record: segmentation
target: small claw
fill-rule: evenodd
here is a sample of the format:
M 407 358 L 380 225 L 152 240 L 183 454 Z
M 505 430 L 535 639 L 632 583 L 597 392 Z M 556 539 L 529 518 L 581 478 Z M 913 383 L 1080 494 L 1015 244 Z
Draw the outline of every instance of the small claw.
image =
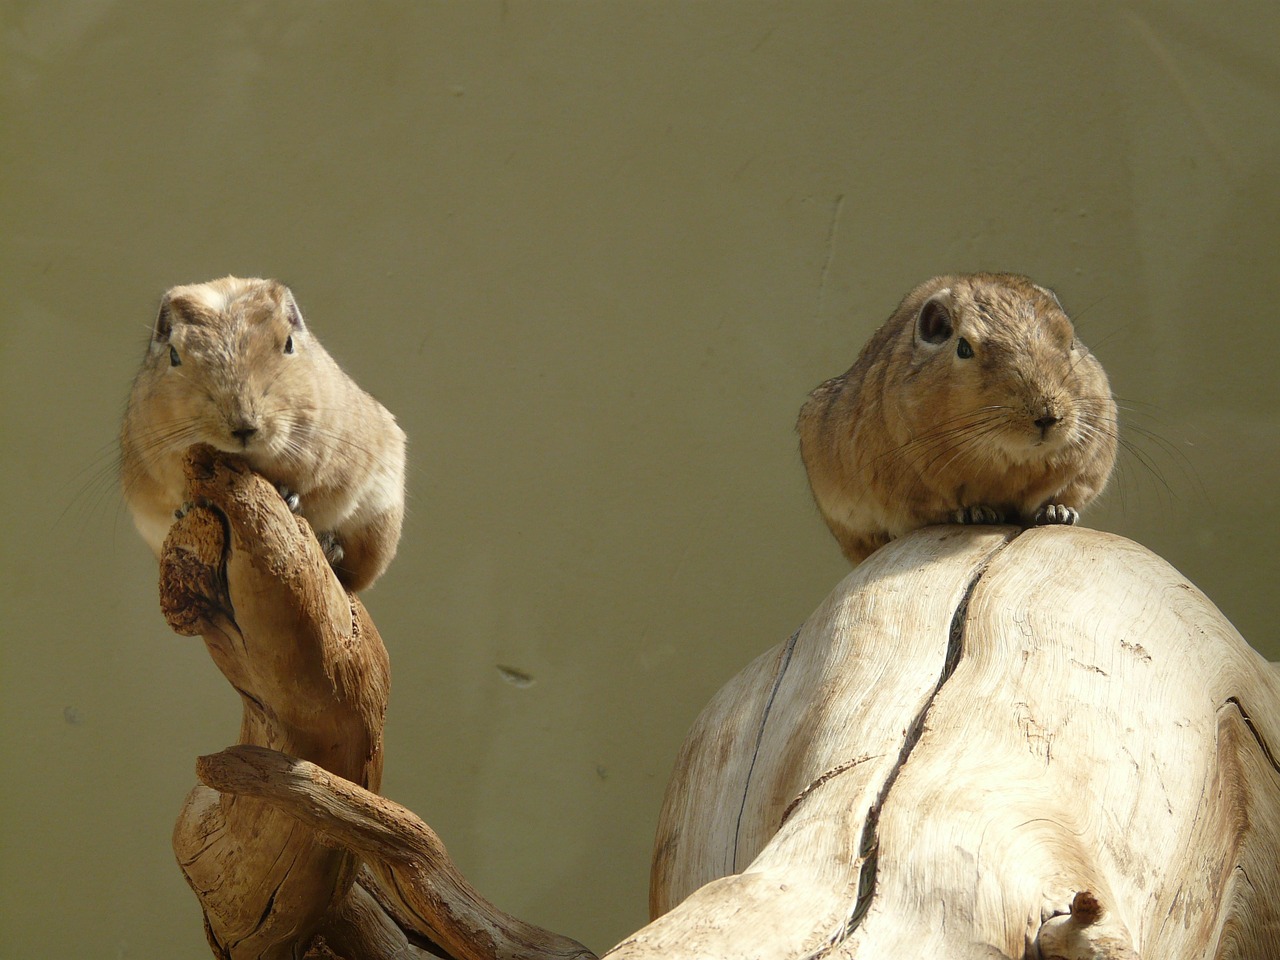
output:
M 1075 508 L 1061 504 L 1048 503 L 1039 509 L 1034 518 L 1036 525 L 1074 525 L 1079 520 L 1079 513 Z
M 334 566 L 341 562 L 346 554 L 335 532 L 327 531 L 317 534 L 317 538 L 330 565 Z
M 207 507 L 212 504 L 207 498 L 201 497 L 193 501 L 184 501 L 179 507 L 175 509 L 173 515 L 175 520 L 179 520 L 186 516 L 193 509 L 198 506 L 203 507 Z
M 277 489 L 282 498 L 292 513 L 299 513 L 301 502 L 299 494 L 291 490 L 285 484 L 278 484 Z
M 955 523 L 975 525 L 998 524 L 1004 522 L 1004 516 L 1001 511 L 993 507 L 982 505 L 974 505 L 956 510 L 953 515 Z

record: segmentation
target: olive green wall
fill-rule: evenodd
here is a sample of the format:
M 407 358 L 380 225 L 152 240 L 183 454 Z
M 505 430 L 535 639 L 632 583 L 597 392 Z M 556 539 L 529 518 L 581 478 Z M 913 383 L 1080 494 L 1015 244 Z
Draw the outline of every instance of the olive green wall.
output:
M 391 649 L 394 677 L 384 791 L 428 819 L 475 883 L 503 908 L 604 949 L 644 921 L 650 837 L 674 752 L 697 710 L 742 664 L 795 629 L 846 570 L 809 500 L 791 423 L 808 389 L 848 366 L 861 343 L 913 283 L 947 269 L 1021 270 L 1058 289 L 1123 400 L 1130 445 L 1113 488 L 1085 521 L 1144 542 L 1194 579 L 1262 652 L 1280 658 L 1275 636 L 1278 288 L 1280 118 L 1280 8 L 1274 4 L 798 3 L 8 3 L 3 10 L 2 234 L 3 488 L 3 808 L 0 820 L 0 956 L 148 958 L 206 956 L 197 908 L 170 856 L 168 831 L 193 775 L 193 758 L 235 740 L 239 704 L 198 643 L 171 635 L 157 611 L 154 561 L 132 531 L 112 481 L 113 432 L 160 293 L 169 285 L 233 273 L 286 279 L 329 350 L 400 418 L 412 441 L 411 509 L 398 563 L 366 599 Z

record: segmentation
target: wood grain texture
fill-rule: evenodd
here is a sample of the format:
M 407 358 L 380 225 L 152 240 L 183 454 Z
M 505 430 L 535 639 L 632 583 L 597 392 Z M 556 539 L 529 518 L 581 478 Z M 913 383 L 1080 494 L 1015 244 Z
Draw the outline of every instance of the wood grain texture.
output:
M 896 540 L 855 570 L 791 640 L 759 659 L 724 689 L 694 726 L 679 757 L 660 821 L 650 895 L 655 921 L 615 948 L 610 957 L 1036 957 L 1255 958 L 1280 956 L 1280 767 L 1280 680 L 1203 595 L 1166 563 L 1128 540 L 1088 530 L 936 527 Z
M 1280 671 L 1260 658 L 1203 595 L 1165 562 L 1123 538 L 1081 528 L 928 527 L 891 543 L 854 569 L 792 638 L 756 659 L 711 701 L 684 743 L 666 796 L 655 845 L 650 901 L 655 920 L 610 951 L 612 958 L 1018 958 L 1028 960 L 1267 960 L 1280 954 Z M 204 759 L 173 836 L 181 868 L 203 906 L 210 946 L 217 958 L 341 960 L 591 960 L 586 947 L 500 912 L 460 875 L 436 834 L 410 811 L 378 795 L 389 669 L 381 639 L 360 602 L 342 591 L 305 521 L 291 515 L 274 489 L 233 458 L 196 448 L 187 461 L 193 507 L 173 527 L 161 561 L 161 606 L 176 631 L 200 637 L 244 704 L 240 745 Z
M 718 901 L 735 907 L 698 923 L 699 956 L 733 956 L 745 925 L 753 930 L 755 956 L 804 956 L 836 937 L 849 918 L 864 863 L 862 816 L 878 804 L 883 786 L 897 768 L 905 734 L 931 699 L 946 670 L 953 612 L 964 600 L 973 578 L 1008 536 L 1006 530 L 987 530 L 962 541 L 950 529 L 936 528 L 890 565 L 880 553 L 855 569 L 792 639 L 776 653 L 760 659 L 716 698 L 689 735 L 668 790 L 656 842 L 650 908 L 661 915 L 701 885 L 717 879 Z M 679 910 L 645 929 L 629 948 L 639 956 L 662 955 L 689 942 Z M 820 848 L 827 854 L 807 861 L 802 851 Z M 837 782 L 841 803 L 825 804 Z M 797 921 L 783 926 L 771 921 L 786 914 Z
M 161 560 L 162 607 L 177 632 L 204 637 L 210 656 L 239 695 L 243 706 L 240 741 L 311 759 L 350 780 L 377 790 L 382 769 L 382 733 L 389 681 L 386 652 L 362 605 L 339 586 L 306 523 L 291 514 L 272 486 L 234 459 L 195 447 L 186 462 L 193 507 L 172 527 Z M 173 834 L 174 849 L 184 874 L 204 909 L 207 936 L 215 956 L 232 958 L 289 956 L 349 890 L 360 863 L 350 852 L 321 844 L 291 817 L 256 799 L 235 800 L 198 785 L 189 795 Z
M 317 765 L 257 747 L 241 745 L 200 759 L 196 768 L 201 781 L 223 793 L 266 801 L 324 836 L 325 843 L 355 852 L 367 866 L 367 871 L 357 882 L 362 889 L 357 898 L 369 912 L 373 905 L 363 901 L 366 894 L 384 907 L 402 931 L 406 929 L 457 960 L 581 960 L 595 956 L 579 944 L 513 918 L 494 908 L 457 870 L 436 833 L 408 809 L 327 771 Z M 323 926 L 319 935 L 331 946 L 348 938 L 345 920 Z M 377 952 L 361 951 L 360 956 L 387 957 L 384 946 Z
M 203 907 L 207 937 L 214 956 L 230 960 L 310 957 L 316 960 L 418 960 L 427 956 L 463 960 L 564 960 L 594 957 L 582 945 L 510 917 L 485 900 L 460 876 L 436 835 L 407 810 L 376 795 L 383 767 L 382 738 L 389 687 L 389 662 L 376 628 L 359 600 L 342 589 L 307 522 L 291 514 L 275 489 L 236 458 L 195 446 L 185 461 L 192 506 L 172 527 L 161 557 L 161 607 L 175 631 L 203 637 L 211 657 L 242 699 L 241 746 L 198 762 L 202 782 L 189 794 L 172 836 L 180 867 Z

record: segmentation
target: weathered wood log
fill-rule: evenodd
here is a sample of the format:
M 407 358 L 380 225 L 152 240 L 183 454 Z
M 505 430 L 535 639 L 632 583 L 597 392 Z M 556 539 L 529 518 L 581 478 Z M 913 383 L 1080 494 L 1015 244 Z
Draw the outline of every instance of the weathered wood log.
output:
M 355 852 L 370 869 L 361 884 L 399 924 L 460 960 L 491 957 L 522 958 L 594 958 L 582 945 L 498 913 L 457 871 L 436 834 L 409 810 L 313 764 L 254 746 L 238 746 L 198 760 L 197 773 L 203 783 L 224 793 L 268 801 L 322 836 L 325 842 Z M 348 936 L 339 925 L 329 924 L 318 932 L 330 947 Z M 396 956 L 384 948 L 360 956 Z
M 161 605 L 170 623 L 181 635 L 202 635 L 212 658 L 242 699 L 241 743 L 263 749 L 229 756 L 240 763 L 203 760 L 198 772 L 227 792 L 201 784 L 189 794 L 174 831 L 174 848 L 184 874 L 202 904 L 210 949 L 224 960 L 312 956 L 345 960 L 404 960 L 432 956 L 469 960 L 591 958 L 593 954 L 575 942 L 516 920 L 487 903 L 460 877 L 436 836 L 407 811 L 376 796 L 382 770 L 382 736 L 390 679 L 385 647 L 361 602 L 341 589 L 306 521 L 291 514 L 274 487 L 233 458 L 199 446 L 188 455 L 186 466 L 193 507 L 173 525 L 161 559 Z M 325 797 L 338 806 L 345 847 L 326 831 L 336 815 L 325 816 Z M 304 789 L 311 782 L 323 785 L 319 792 Z
M 1205 597 L 1166 563 L 1128 540 L 1090 530 L 935 527 L 893 542 L 856 568 L 791 640 L 760 657 L 712 700 L 685 741 L 668 789 L 656 840 L 651 889 L 653 922 L 607 954 L 614 960 L 649 958 L 1036 958 L 1043 960 L 1280 958 L 1280 672 L 1257 655 Z
M 1280 958 L 1280 672 L 1253 652 L 1208 600 L 1159 558 L 1121 538 L 1084 530 L 938 527 L 893 542 L 856 568 L 792 639 L 759 658 L 719 693 L 690 731 L 668 790 L 655 847 L 650 924 L 609 952 L 612 958 L 1002 957 L 1046 960 Z M 590 958 L 582 945 L 512 919 L 489 904 L 457 872 L 436 835 L 411 812 L 377 795 L 388 678 L 385 650 L 360 602 L 341 591 L 306 523 L 291 515 L 271 486 L 223 455 L 197 449 L 188 463 L 194 507 L 174 528 L 162 560 L 162 604 L 176 630 L 204 636 L 212 657 L 243 698 L 242 745 L 204 759 L 173 837 L 180 862 L 204 909 L 211 948 L 221 958 L 306 956 L 314 960 Z

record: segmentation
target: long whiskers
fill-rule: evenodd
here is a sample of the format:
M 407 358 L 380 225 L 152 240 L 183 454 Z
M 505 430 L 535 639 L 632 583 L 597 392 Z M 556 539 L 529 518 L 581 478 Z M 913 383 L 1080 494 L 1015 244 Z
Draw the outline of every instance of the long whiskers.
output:
M 323 458 L 340 453 L 354 451 L 362 456 L 368 462 L 381 466 L 391 466 L 382 449 L 363 441 L 362 437 L 353 437 L 329 426 L 326 416 L 315 416 L 324 411 L 313 408 L 307 411 L 282 411 L 276 415 L 277 422 L 283 427 L 288 439 L 280 455 L 289 458 L 291 463 L 300 464 L 313 457 L 317 452 Z
M 884 461 L 891 466 L 906 465 L 921 469 L 927 468 L 960 446 L 995 432 L 1009 422 L 1007 407 L 989 406 L 965 413 L 940 422 L 927 432 L 916 436 L 871 461 L 872 467 Z

